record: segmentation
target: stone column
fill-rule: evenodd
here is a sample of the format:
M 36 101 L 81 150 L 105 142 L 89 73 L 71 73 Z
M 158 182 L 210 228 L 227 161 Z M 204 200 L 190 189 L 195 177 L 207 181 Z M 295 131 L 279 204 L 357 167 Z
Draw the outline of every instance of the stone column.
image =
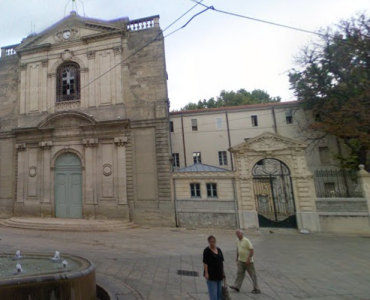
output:
M 123 136 L 124 137 L 115 137 L 114 141 L 117 147 L 117 175 L 118 197 L 118 204 L 121 205 L 126 205 L 128 204 L 127 199 L 127 192 L 126 171 L 126 148 L 125 146 L 127 142 L 127 137 Z
M 96 194 L 94 190 L 95 184 L 95 180 L 94 176 L 95 172 L 95 167 L 96 163 L 94 159 L 94 152 L 95 152 L 94 148 L 98 146 L 98 139 L 83 139 L 83 143 L 85 147 L 85 204 L 90 205 L 96 204 Z
M 89 80 L 89 81 L 93 81 L 95 78 L 95 71 L 96 65 L 95 60 L 96 52 L 94 51 L 88 51 L 87 53 L 88 63 L 89 73 L 87 74 L 86 75 Z M 97 106 L 96 103 L 95 89 L 96 85 L 91 83 L 88 87 L 88 91 L 85 93 L 88 94 L 87 100 L 88 102 L 87 107 L 93 107 Z
M 17 195 L 16 204 L 23 205 L 24 201 L 24 184 L 25 168 L 26 148 L 26 144 L 22 143 L 20 144 L 16 144 L 17 156 L 17 179 L 16 177 L 17 183 Z
M 359 165 L 360 172 L 359 170 L 358 175 L 360 183 L 363 193 L 364 198 L 367 200 L 368 209 L 369 213 L 369 219 L 370 217 L 370 173 L 366 171 L 364 165 Z
M 51 182 L 52 182 L 50 177 L 51 173 L 51 164 L 50 166 L 51 160 L 51 152 L 50 150 L 52 146 L 52 141 L 44 141 L 39 143 L 39 147 L 43 150 L 42 158 L 43 164 L 43 176 L 42 183 L 43 181 L 42 188 L 43 192 L 42 203 L 50 203 L 51 201 Z
M 51 153 L 52 141 L 44 141 L 39 143 L 39 146 L 42 151 L 42 176 L 41 183 L 42 187 L 41 202 L 41 217 L 53 217 L 53 211 L 51 201 L 51 185 L 53 181 L 51 177 Z

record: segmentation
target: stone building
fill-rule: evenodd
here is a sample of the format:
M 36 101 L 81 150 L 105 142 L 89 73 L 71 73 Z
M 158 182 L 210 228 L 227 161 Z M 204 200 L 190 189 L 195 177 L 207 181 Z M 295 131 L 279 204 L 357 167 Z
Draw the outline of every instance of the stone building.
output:
M 1 48 L 0 67 L 0 219 L 15 216 L 36 217 L 116 219 L 138 223 L 168 226 L 233 228 L 290 227 L 315 231 L 353 232 L 370 233 L 370 174 L 363 170 L 357 173 L 342 172 L 332 155 L 347 150 L 333 137 L 328 137 L 314 145 L 306 145 L 303 129 L 311 117 L 293 102 L 289 102 L 168 113 L 167 78 L 163 40 L 158 16 L 131 21 L 126 18 L 106 21 L 82 17 L 72 11 L 69 16 L 38 34 L 30 35 L 19 44 Z
M 131 21 L 125 18 L 106 21 L 82 17 L 73 12 L 67 17 L 38 34 L 30 35 L 19 44 L 1 48 L 0 73 L 0 217 L 25 216 L 73 218 L 103 218 L 129 220 L 137 223 L 174 225 L 174 209 L 171 194 L 171 167 L 169 142 L 167 80 L 163 40 L 158 16 Z
M 338 162 L 333 158 L 335 154 L 347 151 L 335 138 L 330 136 L 313 144 L 304 143 L 308 133 L 304 128 L 311 122 L 310 115 L 299 107 L 295 102 L 276 103 L 176 112 L 171 113 L 170 120 L 171 141 L 173 157 L 173 183 L 177 225 L 189 227 L 213 227 L 230 228 L 289 227 L 319 231 L 370 233 L 370 174 L 363 170 L 357 173 L 341 171 Z

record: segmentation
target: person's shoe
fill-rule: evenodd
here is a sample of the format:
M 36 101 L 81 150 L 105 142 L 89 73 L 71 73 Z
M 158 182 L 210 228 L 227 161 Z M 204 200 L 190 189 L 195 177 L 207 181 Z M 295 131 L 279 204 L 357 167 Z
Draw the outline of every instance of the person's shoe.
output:
M 259 294 L 262 292 L 258 289 L 255 289 L 251 292 L 254 294 Z
M 230 289 L 237 291 L 235 292 L 240 292 L 240 290 L 234 286 L 230 286 Z

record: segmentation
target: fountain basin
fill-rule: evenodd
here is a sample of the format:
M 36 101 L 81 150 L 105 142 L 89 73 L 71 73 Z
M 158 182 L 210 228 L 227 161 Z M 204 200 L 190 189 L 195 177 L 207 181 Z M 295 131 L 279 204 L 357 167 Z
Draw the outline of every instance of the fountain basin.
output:
M 96 300 L 96 290 L 95 267 L 91 261 L 81 257 L 64 254 L 61 255 L 61 259 L 57 261 L 52 260 L 53 255 L 49 254 L 33 254 L 22 253 L 22 259 L 14 260 L 14 254 L 0 254 L 0 290 L 1 300 Z M 17 273 L 16 264 L 21 264 L 23 273 Z M 67 267 L 62 266 L 65 259 L 68 263 Z

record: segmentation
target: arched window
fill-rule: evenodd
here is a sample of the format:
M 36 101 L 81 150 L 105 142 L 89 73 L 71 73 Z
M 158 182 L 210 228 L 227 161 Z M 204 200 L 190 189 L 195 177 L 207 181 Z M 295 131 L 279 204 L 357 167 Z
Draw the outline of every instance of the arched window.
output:
M 78 64 L 71 62 L 59 67 L 57 71 L 56 102 L 73 101 L 80 100 L 80 68 Z

